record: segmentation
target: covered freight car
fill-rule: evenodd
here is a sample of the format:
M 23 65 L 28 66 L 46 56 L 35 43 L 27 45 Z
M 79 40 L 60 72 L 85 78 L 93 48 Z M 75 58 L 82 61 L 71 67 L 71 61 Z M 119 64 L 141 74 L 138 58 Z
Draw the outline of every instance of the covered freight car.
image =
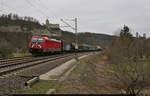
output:
M 75 43 L 71 43 L 63 40 L 62 43 L 62 51 L 65 52 L 74 52 L 75 50 Z

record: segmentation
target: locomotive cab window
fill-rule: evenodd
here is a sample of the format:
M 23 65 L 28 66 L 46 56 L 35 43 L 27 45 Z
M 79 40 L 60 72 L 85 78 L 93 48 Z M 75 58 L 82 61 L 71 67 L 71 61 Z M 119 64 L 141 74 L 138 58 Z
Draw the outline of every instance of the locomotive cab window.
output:
M 43 41 L 43 39 L 41 38 L 32 38 L 32 43 L 42 43 Z

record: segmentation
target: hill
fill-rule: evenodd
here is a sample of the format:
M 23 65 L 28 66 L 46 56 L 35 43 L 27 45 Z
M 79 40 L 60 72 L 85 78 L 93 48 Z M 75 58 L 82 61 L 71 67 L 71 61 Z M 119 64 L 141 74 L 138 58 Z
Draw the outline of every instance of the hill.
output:
M 4 14 L 0 16 L 0 27 L 15 26 L 19 26 L 22 31 L 29 31 L 35 28 L 37 29 L 41 29 L 45 27 L 41 25 L 38 21 L 39 20 L 33 19 L 35 18 L 24 16 L 26 17 L 21 17 L 16 14 L 9 13 L 11 14 L 5 15 Z M 2 32 L 2 27 L 1 30 Z
M 9 14 L 7 15 L 1 15 L 0 18 L 0 57 L 7 57 L 7 56 L 12 54 L 13 53 L 17 53 L 28 52 L 29 45 L 29 41 L 31 37 L 31 36 L 35 35 L 39 35 L 43 34 L 43 31 L 46 32 L 47 28 L 46 26 L 41 24 L 35 19 L 31 17 L 19 17 L 18 15 L 14 14 Z M 113 38 L 115 36 L 113 36 L 102 34 L 86 32 L 84 33 L 78 33 L 78 44 L 85 44 L 94 45 L 107 46 Z M 75 34 L 71 32 L 65 31 L 62 30 L 58 28 L 59 29 L 52 29 L 51 27 L 50 32 L 52 32 L 48 34 L 52 34 L 55 30 L 55 33 L 57 33 L 61 32 L 61 36 L 53 37 L 55 35 L 49 35 L 48 37 L 64 40 L 70 42 L 75 42 Z
M 86 33 L 78 33 L 78 43 L 81 44 L 86 43 L 84 44 L 97 45 L 106 46 L 107 44 L 111 42 L 114 36 L 103 34 L 94 33 L 88 32 L 84 32 Z M 71 32 L 66 31 L 62 31 L 62 34 L 61 39 L 72 42 L 75 42 L 75 34 Z
M 21 17 L 16 14 L 13 14 L 11 13 L 7 15 L 1 15 L 0 18 L 0 32 L 7 32 L 7 34 L 9 34 L 8 32 L 23 32 L 27 33 L 26 32 L 30 33 L 34 35 L 39 35 L 44 34 L 50 37 L 52 37 L 52 35 L 50 35 L 54 32 L 52 31 L 55 31 L 55 33 L 60 33 L 61 31 L 61 37 L 57 36 L 59 37 L 53 37 L 54 38 L 62 39 L 70 42 L 75 42 L 75 34 L 71 32 L 65 31 L 64 31 L 59 28 L 56 30 L 57 29 L 48 28 L 47 28 L 45 24 L 41 25 L 38 20 L 34 19 L 35 18 L 24 16 L 26 17 Z M 81 44 L 86 43 L 84 44 L 97 45 L 104 45 L 111 41 L 113 37 L 113 36 L 102 34 L 95 33 L 89 32 L 86 32 L 82 33 L 78 33 L 78 43 Z M 46 34 L 46 33 L 48 30 L 46 29 L 49 29 L 49 33 L 50 32 L 52 33 Z M 55 25 L 54 23 L 53 25 Z

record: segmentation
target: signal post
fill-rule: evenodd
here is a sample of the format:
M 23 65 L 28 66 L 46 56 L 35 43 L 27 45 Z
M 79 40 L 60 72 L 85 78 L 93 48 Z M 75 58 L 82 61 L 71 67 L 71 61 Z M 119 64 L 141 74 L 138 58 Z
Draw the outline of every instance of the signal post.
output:
M 62 19 L 60 20 L 68 26 L 62 26 L 65 27 L 69 27 L 75 31 L 75 37 L 76 35 L 75 40 L 75 58 L 78 59 L 77 56 L 78 58 L 77 54 L 78 44 L 78 36 L 77 31 L 78 33 L 78 28 L 77 23 L 78 25 L 77 21 L 78 23 L 77 18 L 73 19 L 68 20 L 70 21 L 74 21 L 75 22 L 75 26 L 73 27 L 65 21 Z

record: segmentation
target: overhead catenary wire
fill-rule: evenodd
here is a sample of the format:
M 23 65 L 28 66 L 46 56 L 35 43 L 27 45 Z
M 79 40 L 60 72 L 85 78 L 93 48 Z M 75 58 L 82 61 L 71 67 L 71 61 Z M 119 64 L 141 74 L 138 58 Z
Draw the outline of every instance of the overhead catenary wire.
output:
M 48 12 L 49 14 L 52 14 L 51 17 L 49 15 L 47 19 L 50 19 L 52 21 L 56 23 L 57 20 L 59 20 L 60 21 L 60 18 L 56 17 L 55 13 L 49 7 L 46 6 L 46 4 L 45 4 L 41 0 L 38 0 L 39 1 L 39 3 L 43 9 L 44 8 L 44 12 Z M 38 3 L 37 4 L 38 4 Z M 55 21 L 56 20 L 56 21 Z
M 1 5 L 0 9 L 1 7 L 0 11 L 1 13 L 5 12 L 3 10 L 3 0 L 1 0 L 0 5 Z
M 17 13 L 23 13 L 21 11 L 17 11 L 19 10 L 9 5 L 6 4 L 6 2 L 5 4 L 3 0 L 1 0 L 0 5 L 1 5 L 0 9 L 1 7 L 0 12 L 7 14 L 9 12 L 4 11 L 7 9 L 4 9 L 4 7 L 8 9 L 9 10 L 15 11 Z M 36 8 L 37 11 L 41 14 L 47 18 L 49 18 L 44 12 L 37 8 L 28 0 L 25 1 L 31 6 L 35 8 Z
M 47 4 L 43 4 L 45 3 L 40 0 L 38 0 L 40 4 L 39 3 L 38 7 L 39 5 L 43 7 L 42 9 L 41 9 L 37 7 L 37 2 L 35 5 L 35 1 L 33 4 L 31 1 L 32 0 L 25 0 L 25 2 L 36 10 L 36 12 L 40 13 L 41 15 L 47 19 L 51 20 L 54 24 L 54 21 L 56 23 L 60 22 L 60 18 L 56 17 L 56 16 L 54 13 L 55 12 L 49 11 L 51 9 L 45 5 Z M 22 13 L 21 9 L 13 7 L 14 6 L 7 5 L 6 1 L 5 3 L 4 0 L 1 0 L 0 3 L 1 7 L 0 8 L 0 13 L 3 14 L 7 14 L 12 13 L 13 10 L 17 15 L 18 13 L 23 15 L 23 11 Z M 48 15 L 52 13 L 52 14 L 53 14 L 51 18 L 50 16 Z
M 1 12 L 3 9 L 3 0 L 1 0 L 0 4 L 1 6 Z
M 9 5 L 5 2 L 3 1 L 5 0 L 0 0 L 0 14 L 10 14 L 8 13 L 22 14 L 23 16 L 23 11 L 22 13 L 21 9 L 17 8 L 14 7 Z M 44 11 L 47 10 L 48 12 L 48 7 L 45 7 L 44 6 L 46 5 L 44 4 L 40 1 L 40 4 L 41 2 L 40 7 L 41 5 L 41 3 L 44 8 L 46 8 L 45 9 L 45 10 L 42 10 L 43 8 L 41 9 L 38 8 L 35 4 L 34 2 L 34 4 L 30 1 L 32 0 L 25 0 L 25 1 L 27 4 L 37 10 L 35 11 L 41 14 L 41 15 L 47 19 L 51 19 L 52 21 L 52 18 L 46 14 L 46 11 Z M 55 17 L 55 18 L 59 19 L 56 17 Z M 54 24 L 54 19 L 53 22 Z
M 52 14 L 53 14 L 53 17 L 58 18 L 56 17 L 55 17 L 55 13 L 49 8 L 40 0 L 38 0 L 42 7 L 46 9 L 48 13 Z M 51 12 L 52 13 L 50 13 L 50 12 Z
M 39 13 L 43 15 L 44 17 L 49 18 L 49 15 L 48 17 L 46 13 L 45 15 L 45 11 L 44 13 L 43 11 L 39 9 L 28 0 L 25 0 L 29 5 L 36 9 Z
M 6 9 L 7 7 L 8 10 L 12 10 L 16 12 L 17 13 L 23 13 L 21 11 L 17 11 L 19 10 L 15 8 L 6 4 L 3 0 L 1 0 L 1 10 L 0 11 L 3 13 L 7 14 Z
M 59 20 L 60 22 L 60 18 L 56 17 L 54 13 L 51 11 L 53 13 L 53 17 L 54 17 L 53 20 L 52 19 L 52 17 L 51 17 L 44 13 L 47 11 L 44 11 L 38 8 L 34 5 L 28 0 L 25 0 L 28 4 L 37 10 L 38 12 L 46 17 L 46 19 L 48 19 L 52 20 L 54 23 L 55 19 L 57 22 Z M 42 6 L 47 10 L 49 10 L 49 8 L 45 6 L 45 4 L 40 0 L 38 0 L 41 6 Z M 51 14 L 49 11 L 47 12 Z M 35 3 L 34 2 L 34 4 L 35 4 Z M 55 21 L 55 23 L 56 23 L 56 22 Z
M 47 8 L 46 4 L 43 3 L 42 0 L 38 0 L 41 6 L 45 9 L 47 9 L 45 10 L 49 12 L 48 13 L 54 15 L 51 17 L 47 19 L 49 19 L 53 21 L 55 23 L 59 23 L 57 22 L 61 23 L 60 20 L 62 18 L 58 18 L 54 12 L 48 7 Z M 51 11 L 49 11 L 49 10 L 50 10 Z M 60 27 L 61 27 L 61 26 L 60 25 Z

